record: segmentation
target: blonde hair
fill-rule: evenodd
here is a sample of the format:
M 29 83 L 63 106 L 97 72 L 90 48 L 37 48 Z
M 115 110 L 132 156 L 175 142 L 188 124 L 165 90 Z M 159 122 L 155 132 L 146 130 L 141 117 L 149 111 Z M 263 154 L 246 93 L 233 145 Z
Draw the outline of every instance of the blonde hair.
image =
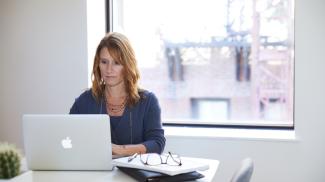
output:
M 138 70 L 134 51 L 127 37 L 120 33 L 114 32 L 110 32 L 101 40 L 97 48 L 94 60 L 92 76 L 92 93 L 98 103 L 100 99 L 101 100 L 104 95 L 105 87 L 105 83 L 104 83 L 101 75 L 99 66 L 100 60 L 100 52 L 103 48 L 107 48 L 109 53 L 113 59 L 117 61 L 123 66 L 123 70 L 122 74 L 123 74 L 126 91 L 128 94 L 128 99 L 127 104 L 130 106 L 135 105 L 139 101 L 140 97 L 139 93 L 140 89 L 138 87 L 138 81 L 140 77 L 139 70 Z

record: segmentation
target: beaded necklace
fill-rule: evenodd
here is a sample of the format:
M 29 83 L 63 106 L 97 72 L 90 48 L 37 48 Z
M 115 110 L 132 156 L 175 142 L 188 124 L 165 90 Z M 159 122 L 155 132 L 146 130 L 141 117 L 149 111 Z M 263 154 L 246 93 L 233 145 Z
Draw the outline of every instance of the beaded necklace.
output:
M 127 101 L 127 97 L 124 98 L 122 103 L 120 104 L 113 104 L 108 101 L 108 97 L 106 93 L 105 95 L 106 105 L 106 107 L 109 113 L 113 114 L 114 115 L 119 113 L 123 110 L 125 109 Z

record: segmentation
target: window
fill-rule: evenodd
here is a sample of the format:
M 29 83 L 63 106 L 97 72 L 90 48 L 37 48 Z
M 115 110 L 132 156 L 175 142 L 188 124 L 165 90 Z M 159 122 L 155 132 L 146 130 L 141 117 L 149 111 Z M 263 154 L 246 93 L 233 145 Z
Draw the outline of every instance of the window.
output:
M 135 49 L 141 74 L 140 86 L 156 93 L 161 106 L 163 122 L 177 124 L 233 125 L 258 126 L 293 127 L 293 109 L 294 25 L 293 0 L 108 0 L 108 29 L 112 31 L 118 31 L 127 35 Z

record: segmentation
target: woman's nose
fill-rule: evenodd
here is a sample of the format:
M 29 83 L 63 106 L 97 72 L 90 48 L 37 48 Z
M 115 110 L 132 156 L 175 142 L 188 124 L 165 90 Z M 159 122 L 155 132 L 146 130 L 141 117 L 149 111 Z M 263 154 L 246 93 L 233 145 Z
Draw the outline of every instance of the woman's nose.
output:
M 111 72 L 112 70 L 112 64 L 110 63 L 108 63 L 106 68 L 108 72 Z

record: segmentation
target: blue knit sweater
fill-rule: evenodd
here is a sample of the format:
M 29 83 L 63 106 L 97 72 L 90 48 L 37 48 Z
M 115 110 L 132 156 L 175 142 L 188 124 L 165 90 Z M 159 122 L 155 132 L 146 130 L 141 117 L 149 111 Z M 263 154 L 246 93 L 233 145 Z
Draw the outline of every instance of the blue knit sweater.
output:
M 144 90 L 143 95 L 144 96 L 135 106 L 131 107 L 126 107 L 123 114 L 120 118 L 119 122 L 115 123 L 111 130 L 112 143 L 121 145 L 128 144 L 143 144 L 146 148 L 148 153 L 162 153 L 165 146 L 165 142 L 164 131 L 162 127 L 161 120 L 161 112 L 160 107 L 156 96 L 152 93 Z M 107 114 L 105 101 L 103 100 L 98 103 L 92 95 L 91 88 L 81 94 L 75 101 L 70 110 L 70 114 Z

